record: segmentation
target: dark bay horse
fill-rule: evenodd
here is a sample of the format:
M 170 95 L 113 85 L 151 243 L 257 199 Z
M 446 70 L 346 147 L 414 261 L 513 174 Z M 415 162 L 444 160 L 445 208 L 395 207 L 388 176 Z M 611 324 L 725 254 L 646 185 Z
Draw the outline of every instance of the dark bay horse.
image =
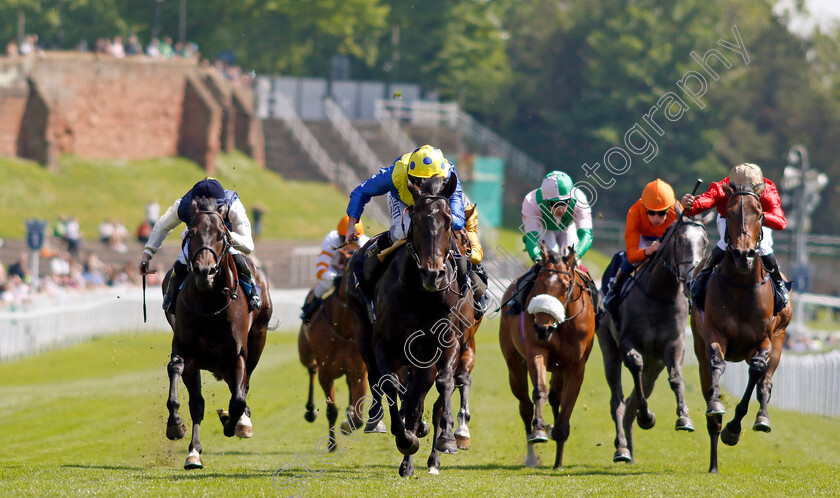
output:
M 499 333 L 500 345 L 509 370 L 509 380 L 512 392 L 519 401 L 519 411 L 524 424 L 527 441 L 526 466 L 536 467 L 538 463 L 533 444 L 548 442 L 547 426 L 543 419 L 543 407 L 548 399 L 554 416 L 554 424 L 549 433 L 556 442 L 555 470 L 561 468 L 564 445 L 570 434 L 570 418 L 583 381 L 585 365 L 593 346 L 595 331 L 595 314 L 585 278 L 578 268 L 573 249 L 564 257 L 547 249 L 544 242 L 541 246 L 541 260 L 537 263 L 535 284 L 527 297 L 527 311 L 516 315 L 503 313 Z M 516 280 L 505 292 L 502 302 L 509 302 L 516 288 Z M 529 376 L 534 391 L 529 395 Z M 549 370 L 552 374 L 549 385 L 546 377 Z
M 239 285 L 235 262 L 230 252 L 230 235 L 224 223 L 227 207 L 218 208 L 215 198 L 200 198 L 194 200 L 191 209 L 192 217 L 184 243 L 188 256 L 188 264 L 191 270 L 179 294 L 174 315 L 167 313 L 167 318 L 174 332 L 170 361 L 168 365 L 169 385 L 167 437 L 173 440 L 183 438 L 187 428 L 178 413 L 178 378 L 182 377 L 189 394 L 189 405 L 193 428 L 185 470 L 203 468 L 200 456 L 202 449 L 199 434 L 205 406 L 201 391 L 200 370 L 208 370 L 217 378 L 227 383 L 232 394 L 228 410 L 218 410 L 225 436 L 252 437 L 250 410 L 246 404 L 251 374 L 256 366 L 264 347 L 268 325 L 272 312 L 268 283 L 264 273 L 248 261 L 253 276 L 261 289 L 262 305 L 260 309 L 249 313 L 246 293 Z M 163 292 L 167 289 L 169 274 L 162 284 Z
M 753 427 L 754 431 L 767 432 L 771 430 L 767 409 L 772 387 L 772 376 L 779 362 L 786 331 L 792 316 L 790 302 L 774 317 L 774 292 L 769 274 L 763 267 L 758 253 L 763 217 L 759 194 L 749 191 L 733 191 L 726 186 L 729 197 L 726 214 L 726 255 L 709 279 L 705 304 L 705 314 L 694 308 L 690 319 L 703 393 L 707 403 L 707 426 L 711 444 L 709 473 L 718 473 L 718 438 L 729 446 L 737 444 L 741 431 L 741 422 L 748 410 L 749 399 L 754 389 L 760 405 Z M 744 394 L 736 407 L 733 419 L 722 429 L 722 420 L 725 408 L 721 401 L 719 381 L 727 362 L 749 361 L 749 379 Z
M 362 418 L 355 412 L 355 406 L 367 395 L 367 371 L 357 346 L 355 338 L 366 317 L 360 316 L 357 308 L 348 303 L 344 286 L 339 282 L 330 295 L 326 297 L 321 307 L 312 318 L 310 324 L 302 323 L 299 331 L 298 346 L 300 361 L 309 371 L 309 391 L 305 419 L 313 423 L 317 415 L 313 399 L 314 381 L 316 374 L 326 397 L 328 422 L 330 441 L 329 451 L 336 451 L 338 447 L 335 435 L 335 424 L 339 414 L 334 385 L 335 380 L 345 375 L 349 390 L 349 401 L 346 418 L 341 425 L 341 430 L 347 435 L 363 425 Z M 353 253 L 342 253 L 343 266 Z
M 415 201 L 405 245 L 396 250 L 373 293 L 376 317 L 370 329 L 359 336 L 359 347 L 367 364 L 374 400 L 368 425 L 382 417 L 382 409 L 376 403 L 384 396 L 390 411 L 391 433 L 395 436 L 397 448 L 405 456 L 398 472 L 404 477 L 414 474 L 413 454 L 419 450 L 419 438 L 427 435 L 429 428 L 422 420 L 425 398 L 433 383 L 440 394 L 433 408 L 434 441 L 429 463 L 430 473 L 437 473 L 440 464 L 439 452 L 453 454 L 459 451 L 453 431 L 454 420 L 451 409 L 451 399 L 455 386 L 455 377 L 462 351 L 462 345 L 474 324 L 474 311 L 471 288 L 459 280 L 456 259 L 452 252 L 452 216 L 448 202 L 457 185 L 455 180 L 432 177 L 419 188 L 412 184 L 408 186 Z M 402 399 L 402 408 L 397 404 Z
M 655 423 L 655 417 L 648 407 L 647 400 L 661 371 L 667 367 L 669 382 L 677 400 L 677 414 L 676 431 L 694 431 L 684 396 L 684 383 L 681 370 L 684 357 L 684 336 L 689 313 L 689 303 L 682 291 L 689 274 L 703 258 L 708 240 L 703 223 L 694 219 L 686 219 L 671 225 L 662 237 L 663 243 L 655 259 L 650 260 L 636 272 L 620 305 L 618 317 L 605 316 L 601 321 L 597 333 L 604 360 L 605 375 L 611 391 L 610 407 L 616 430 L 614 462 L 632 462 L 634 458 L 632 433 L 634 419 L 642 429 L 651 429 Z M 630 372 L 634 387 L 629 399 L 624 400 L 621 379 L 622 361 Z

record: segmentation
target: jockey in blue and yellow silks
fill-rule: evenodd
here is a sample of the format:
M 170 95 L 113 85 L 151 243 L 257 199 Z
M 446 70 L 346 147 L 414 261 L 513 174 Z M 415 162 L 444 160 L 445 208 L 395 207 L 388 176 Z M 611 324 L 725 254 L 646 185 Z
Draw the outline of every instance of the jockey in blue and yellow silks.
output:
M 429 145 L 424 145 L 409 153 L 404 154 L 389 167 L 381 168 L 380 172 L 362 183 L 352 191 L 347 211 L 350 218 L 347 233 L 347 241 L 353 241 L 357 235 L 355 226 L 362 214 L 365 205 L 375 196 L 387 194 L 391 221 L 389 231 L 381 235 L 365 254 L 365 278 L 374 281 L 379 270 L 379 258 L 375 257 L 398 240 L 405 239 L 410 223 L 410 215 L 406 210 L 415 203 L 408 187 L 408 181 L 418 186 L 426 179 L 436 176 L 441 176 L 448 180 L 454 174 L 457 187 L 449 201 L 452 218 L 452 227 L 455 232 L 466 227 L 473 246 L 473 252 L 471 258 L 477 273 L 481 274 L 480 257 L 482 253 L 478 240 L 475 223 L 467 224 L 465 213 L 465 196 L 453 164 L 446 159 L 440 150 Z M 480 301 L 486 300 L 485 294 L 478 289 L 476 293 Z M 471 278 L 474 284 L 477 279 Z

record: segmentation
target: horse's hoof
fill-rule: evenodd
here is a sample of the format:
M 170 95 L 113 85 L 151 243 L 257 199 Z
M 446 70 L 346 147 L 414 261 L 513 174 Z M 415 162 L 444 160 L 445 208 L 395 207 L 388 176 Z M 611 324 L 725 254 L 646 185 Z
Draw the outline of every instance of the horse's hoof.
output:
M 768 417 L 762 416 L 758 416 L 753 426 L 753 430 L 757 432 L 763 432 L 767 433 L 771 432 L 771 426 Z
M 400 465 L 399 474 L 402 477 L 411 477 L 414 473 L 414 467 L 411 461 L 404 460 Z
M 420 426 L 418 430 L 417 435 L 418 438 L 422 438 L 426 437 L 429 433 L 430 431 L 430 427 L 428 423 L 424 421 L 421 421 Z
M 447 454 L 458 454 L 458 447 L 456 441 L 454 437 L 450 438 L 446 438 L 442 435 L 437 438 L 434 445 L 434 449 L 442 453 Z
M 693 432 L 695 429 L 692 422 L 690 418 L 686 416 L 687 417 L 679 417 L 676 423 L 675 430 L 680 431 Z
M 252 423 L 250 419 L 247 415 L 243 414 L 240 418 L 235 428 L 235 435 L 240 438 L 249 438 L 253 437 L 253 432 Z
M 644 430 L 648 430 L 654 427 L 656 422 L 656 418 L 652 411 L 648 410 L 644 417 L 643 417 L 641 413 L 637 413 L 636 421 L 639 427 Z
M 439 469 L 436 467 L 431 467 L 430 469 L 429 467 L 428 473 L 431 475 L 439 475 L 440 473 Z
M 351 424 L 349 420 L 345 419 L 341 424 L 340 426 L 340 430 L 344 433 L 346 434 L 350 434 L 351 432 L 355 432 L 355 425 Z
M 376 433 L 386 433 L 387 429 L 383 421 L 381 419 L 377 422 L 368 421 L 363 432 L 367 434 Z
M 224 425 L 228 422 L 230 418 L 229 413 L 227 410 L 222 409 L 218 409 L 216 410 L 221 423 Z
M 193 449 L 190 452 L 186 460 L 184 467 L 185 470 L 189 470 L 202 469 L 203 465 L 201 461 L 200 456 L 197 450 Z
M 455 437 L 458 449 L 463 450 L 470 450 L 470 439 L 469 435 L 466 436 L 457 434 L 456 432 Z
M 629 449 L 625 448 L 620 448 L 616 450 L 613 459 L 613 461 L 617 463 L 619 462 L 630 463 L 632 462 L 632 457 L 629 451 Z
M 171 425 L 167 425 L 166 435 L 169 440 L 177 440 L 181 439 L 186 435 L 187 429 L 185 424 L 183 420 L 179 420 L 179 422 L 175 424 Z
M 538 429 L 531 432 L 528 437 L 527 441 L 532 444 L 546 443 L 548 441 L 548 437 L 545 431 L 541 429 Z
M 405 430 L 402 442 L 398 437 L 396 443 L 398 449 L 403 455 L 407 456 L 412 455 L 418 451 L 419 447 L 419 439 L 413 434 Z M 413 473 L 413 467 L 412 469 L 412 475 Z
M 546 434 L 548 435 L 549 439 L 554 440 L 555 440 L 554 434 L 553 433 L 554 429 L 554 425 L 552 424 L 547 424 L 545 427 Z
M 707 406 L 706 416 L 709 417 L 717 415 L 722 415 L 726 412 L 725 408 L 721 402 L 717 401 L 710 401 Z
M 740 436 L 740 432 L 733 432 L 727 425 L 721 430 L 720 435 L 720 441 L 729 446 L 735 446 L 739 442 Z
M 304 416 L 305 420 L 310 423 L 314 422 L 316 420 L 317 416 L 317 412 L 313 410 L 314 411 L 307 411 Z

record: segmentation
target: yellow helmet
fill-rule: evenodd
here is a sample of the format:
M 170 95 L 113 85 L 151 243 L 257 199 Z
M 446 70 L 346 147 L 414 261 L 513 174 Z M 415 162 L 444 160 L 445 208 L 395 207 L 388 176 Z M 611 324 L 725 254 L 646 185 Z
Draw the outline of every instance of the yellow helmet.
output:
M 675 204 L 675 196 L 672 187 L 660 179 L 658 179 L 647 184 L 643 191 L 641 198 L 643 206 L 647 209 L 653 211 L 660 211 L 668 209 Z
M 409 157 L 407 171 L 408 175 L 419 178 L 429 178 L 435 176 L 441 176 L 448 177 L 452 164 L 445 158 L 440 150 L 429 145 L 424 145 L 413 152 Z

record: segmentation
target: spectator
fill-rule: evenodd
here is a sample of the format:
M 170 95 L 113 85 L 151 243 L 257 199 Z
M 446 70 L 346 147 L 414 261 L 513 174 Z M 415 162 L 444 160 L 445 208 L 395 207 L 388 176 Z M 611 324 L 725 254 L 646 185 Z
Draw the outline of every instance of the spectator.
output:
M 160 217 L 160 206 L 156 200 L 153 200 L 146 204 L 146 220 L 151 224 L 152 228 Z
M 162 58 L 167 59 L 171 58 L 173 50 L 172 49 L 172 37 L 165 37 L 162 42 L 160 46 L 160 53 Z
M 32 277 L 30 272 L 29 257 L 28 252 L 21 252 L 20 255 L 19 260 L 9 266 L 8 273 L 8 277 L 18 277 L 23 283 L 31 283 Z
M 144 52 L 141 45 L 138 41 L 137 35 L 130 35 L 127 43 L 125 46 L 125 55 L 129 56 L 140 55 Z
M 95 52 L 98 54 L 107 54 L 109 51 L 109 46 L 110 42 L 104 38 L 99 38 L 96 42 Z
M 253 232 L 253 237 L 255 241 L 260 239 L 263 229 L 263 217 L 265 213 L 265 209 L 260 203 L 256 203 L 252 208 Z
M 77 45 L 76 50 L 81 53 L 85 53 L 89 52 L 89 49 L 87 40 L 82 39 Z
M 20 55 L 25 56 L 32 54 L 34 50 L 32 35 L 26 35 L 20 45 L 18 50 Z
M 113 56 L 117 58 L 124 58 L 126 54 L 120 36 L 115 36 L 109 48 L 109 53 Z
M 112 236 L 110 242 L 111 249 L 117 252 L 124 253 L 128 251 L 125 241 L 128 235 L 128 230 L 122 221 L 115 219 L 112 224 L 113 230 Z
M 82 238 L 78 221 L 75 217 L 71 216 L 67 220 L 65 224 L 66 233 L 65 234 L 67 245 L 67 250 L 73 260 L 78 260 L 79 253 L 78 253 Z
M 138 242 L 145 244 L 148 240 L 152 232 L 152 224 L 147 220 L 141 223 L 138 227 L 136 235 Z
M 99 240 L 103 243 L 110 244 L 114 233 L 114 226 L 113 222 L 109 219 L 105 219 L 99 226 Z
M 146 53 L 149 57 L 156 58 L 161 58 L 160 42 L 157 38 L 153 38 L 149 44 L 146 48 Z
M 8 41 L 6 48 L 6 55 L 11 58 L 17 58 L 19 54 L 18 48 L 17 44 L 15 40 Z

